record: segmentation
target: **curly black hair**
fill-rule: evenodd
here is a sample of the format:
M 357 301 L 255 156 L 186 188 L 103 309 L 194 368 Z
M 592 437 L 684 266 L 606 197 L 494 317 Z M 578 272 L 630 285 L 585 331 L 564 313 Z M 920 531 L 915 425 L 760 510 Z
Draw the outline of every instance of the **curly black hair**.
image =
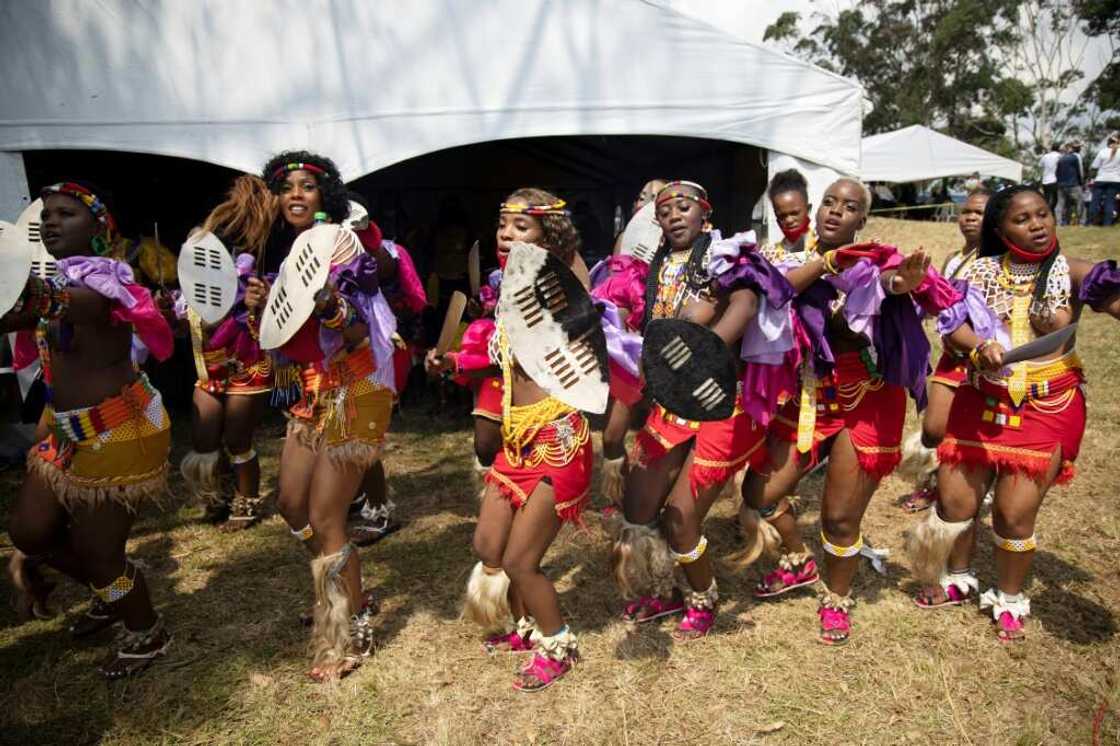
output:
M 795 191 L 800 194 L 808 205 L 809 201 L 807 178 L 796 169 L 789 169 L 775 174 L 767 187 L 767 196 L 771 201 L 777 195 Z
M 575 255 L 582 251 L 582 238 L 567 214 L 545 214 L 537 217 L 542 227 L 543 237 L 539 246 L 557 256 L 566 265 L 570 265 Z M 540 188 L 526 187 L 516 190 L 506 197 L 504 203 L 522 203 L 530 205 L 551 204 L 558 202 L 558 196 Z
M 322 195 L 322 208 L 333 223 L 341 223 L 348 217 L 350 209 L 348 191 L 334 162 L 328 157 L 301 150 L 302 151 L 284 151 L 274 156 L 267 162 L 262 170 L 262 176 L 273 193 L 279 194 L 280 186 L 287 174 L 286 165 L 293 163 L 306 163 L 321 169 L 323 173 L 313 173 Z
M 1012 199 L 1019 194 L 1026 193 L 1035 194 L 1047 205 L 1045 197 L 1037 188 L 1024 184 L 1019 184 L 1002 189 L 993 193 L 986 204 L 981 229 L 979 256 L 984 257 L 1002 256 L 1008 251 L 998 227 L 1008 210 Z M 1034 299 L 1041 300 L 1046 292 L 1048 276 L 1053 265 L 1061 251 L 1059 243 L 1051 254 L 1041 262 L 1035 286 Z

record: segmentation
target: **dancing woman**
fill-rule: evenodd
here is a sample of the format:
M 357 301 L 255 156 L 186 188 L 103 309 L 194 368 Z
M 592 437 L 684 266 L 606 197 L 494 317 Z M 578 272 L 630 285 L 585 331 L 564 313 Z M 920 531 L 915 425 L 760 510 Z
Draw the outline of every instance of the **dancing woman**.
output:
M 366 472 L 379 458 L 392 411 L 392 314 L 378 293 L 379 262 L 363 248 L 352 232 L 340 231 L 326 287 L 316 295 L 315 312 L 277 352 L 274 401 L 286 407 L 288 430 L 281 455 L 278 488 L 278 508 L 291 529 L 314 556 L 311 567 L 315 596 L 311 649 L 313 661 L 309 675 L 318 682 L 344 676 L 359 667 L 372 646 L 371 620 L 376 607 L 362 592 L 360 561 L 346 533 L 348 508 Z M 341 224 L 350 212 L 345 189 L 336 166 L 330 159 L 303 151 L 282 153 L 267 162 L 262 175 L 279 202 L 279 220 L 272 237 L 288 250 L 299 234 L 323 220 Z M 245 297 L 251 325 L 257 326 L 270 288 L 266 278 L 250 277 Z
M 642 622 L 685 611 L 673 637 L 683 641 L 707 635 L 714 623 L 718 592 L 701 525 L 708 511 L 734 473 L 745 466 L 761 467 L 765 432 L 744 409 L 740 390 L 730 418 L 708 422 L 689 421 L 656 404 L 637 437 L 625 483 L 623 528 L 613 550 L 614 571 L 625 594 L 638 598 L 626 607 L 624 619 Z M 747 239 L 736 238 L 714 242 L 708 219 L 712 211 L 706 191 L 699 184 L 678 181 L 667 184 L 656 196 L 656 215 L 665 237 L 650 266 L 645 295 L 645 325 L 653 319 L 684 319 L 708 328 L 728 347 L 735 345 L 757 313 L 761 300 L 780 306 L 787 303 L 793 291 Z M 674 565 L 682 567 L 688 589 L 683 598 L 675 586 Z
M 766 471 L 749 471 L 743 486 L 745 509 L 756 510 L 773 542 L 784 547 L 777 569 L 763 577 L 754 595 L 769 598 L 818 581 L 817 563 L 804 545 L 788 499 L 801 479 L 819 460 L 822 443 L 832 440 L 821 511 L 821 540 L 826 556 L 826 587 L 819 600 L 820 642 L 831 645 L 847 643 L 850 632 L 851 587 L 862 543 L 859 523 L 880 480 L 898 465 L 907 389 L 922 403 L 929 351 L 913 301 L 932 313 L 959 299 L 936 273 L 928 270 L 929 259 L 920 250 L 903 259 L 894 248 L 881 246 L 849 247 L 866 221 L 871 196 L 864 185 L 851 179 L 839 179 L 826 190 L 816 215 L 815 244 L 807 243 L 804 251 L 785 255 L 778 265 L 798 293 L 788 319 L 792 327 L 781 335 L 790 348 L 783 363 L 773 367 L 773 380 L 761 390 L 783 405 L 769 427 L 769 465 Z
M 10 508 L 9 532 L 15 547 L 27 557 L 23 567 L 14 567 L 17 587 L 42 600 L 49 588 L 33 569 L 43 563 L 89 586 L 94 594 L 87 615 L 70 629 L 74 636 L 86 636 L 122 621 L 124 627 L 117 647 L 98 668 L 106 678 L 115 679 L 142 672 L 169 648 L 171 637 L 152 605 L 144 575 L 127 557 L 126 544 L 140 504 L 165 490 L 170 444 L 170 421 L 159 394 L 133 364 L 131 355 L 134 332 L 157 359 L 169 358 L 173 344 L 171 330 L 146 289 L 135 283 L 129 266 L 104 256 L 117 228 L 106 202 L 87 184 L 65 181 L 43 189 L 42 241 L 58 262 L 58 275 L 48 281 L 30 278 L 17 308 L 5 315 L 0 326 L 5 331 L 20 331 L 18 343 L 37 346 L 48 395 L 40 441 L 29 451 L 26 477 Z
M 938 474 L 939 501 L 912 535 L 909 547 L 916 575 L 925 585 L 915 602 L 925 609 L 964 603 L 979 592 L 979 581 L 971 568 L 977 512 L 988 485 L 995 479 L 992 519 L 997 585 L 979 596 L 981 609 L 990 609 L 1000 642 L 1020 641 L 1031 603 L 1022 590 L 1036 550 L 1035 520 L 1049 487 L 1071 481 L 1085 427 L 1086 415 L 1082 368 L 1072 337 L 1054 352 L 1008 366 L 1002 363 L 1006 350 L 1068 326 L 1079 318 L 1085 306 L 1120 319 L 1120 272 L 1112 260 L 1096 264 L 1064 255 L 1058 242 L 1055 219 L 1043 195 L 1031 186 L 1015 186 L 993 194 L 984 210 L 979 257 L 960 272 L 974 301 L 956 313 L 943 315 L 938 326 L 948 345 L 970 361 L 966 381 L 956 391 L 938 454 L 941 464 Z
M 249 312 L 244 303 L 245 288 L 256 267 L 262 262 L 264 249 L 277 214 L 277 200 L 263 180 L 251 174 L 237 177 L 225 201 L 209 213 L 200 230 L 214 233 L 227 246 L 237 247 L 235 265 L 239 276 L 236 302 L 227 317 L 211 328 L 187 307 L 181 296 L 176 303 L 176 312 L 188 322 L 198 380 L 192 396 L 191 449 L 183 458 L 179 467 L 190 490 L 207 503 L 209 518 L 221 522 L 222 531 L 235 531 L 250 527 L 261 520 L 260 463 L 253 445 L 253 434 L 263 415 L 273 383 L 272 360 L 260 348 L 249 325 Z M 218 471 L 224 453 L 236 481 L 232 500 L 222 493 Z

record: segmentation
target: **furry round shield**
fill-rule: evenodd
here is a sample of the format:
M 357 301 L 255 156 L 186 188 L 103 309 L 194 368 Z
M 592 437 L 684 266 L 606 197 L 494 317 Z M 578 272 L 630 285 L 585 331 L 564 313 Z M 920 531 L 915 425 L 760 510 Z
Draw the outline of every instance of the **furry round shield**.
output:
M 652 399 L 677 416 L 694 421 L 714 421 L 729 418 L 733 413 L 737 390 L 737 379 L 734 361 L 728 347 L 720 337 L 706 327 L 681 319 L 658 319 L 650 321 L 645 330 L 642 354 L 643 371 L 646 382 L 645 390 Z
M 514 243 L 503 273 L 498 311 L 500 322 L 508 337 L 513 356 L 528 376 L 551 396 L 568 405 L 590 413 L 603 413 L 607 405 L 609 376 L 605 336 L 600 323 L 600 316 L 589 295 L 574 273 L 553 255 L 532 244 Z
M 192 234 L 181 247 L 177 267 L 179 281 L 187 304 L 206 324 L 215 324 L 225 317 L 235 302 L 238 282 L 237 274 L 232 257 L 222 242 L 210 231 Z
M 25 232 L 21 227 L 0 220 L 0 314 L 8 312 L 15 305 L 28 281 L 33 247 L 28 243 Z
M 323 224 L 315 226 L 302 232 L 293 244 L 288 256 L 282 262 L 277 280 L 271 287 L 260 325 L 260 346 L 264 349 L 276 349 L 289 340 L 310 316 L 315 306 L 315 295 L 326 284 L 340 228 L 336 225 Z
M 647 264 L 651 262 L 659 246 L 664 233 L 656 219 L 655 204 L 652 200 L 639 210 L 629 221 L 622 235 L 620 243 L 620 254 L 631 255 Z
M 349 201 L 350 212 L 345 224 L 353 230 L 363 230 L 369 225 L 370 217 L 367 209 L 355 201 Z

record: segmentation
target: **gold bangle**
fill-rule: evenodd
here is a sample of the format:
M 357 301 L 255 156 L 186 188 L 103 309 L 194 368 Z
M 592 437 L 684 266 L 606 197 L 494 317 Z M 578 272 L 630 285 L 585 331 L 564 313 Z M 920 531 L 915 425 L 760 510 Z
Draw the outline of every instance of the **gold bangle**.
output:
M 836 275 L 840 273 L 840 270 L 836 267 L 835 262 L 836 250 L 834 249 L 825 252 L 822 256 L 822 260 L 826 271 L 830 274 Z

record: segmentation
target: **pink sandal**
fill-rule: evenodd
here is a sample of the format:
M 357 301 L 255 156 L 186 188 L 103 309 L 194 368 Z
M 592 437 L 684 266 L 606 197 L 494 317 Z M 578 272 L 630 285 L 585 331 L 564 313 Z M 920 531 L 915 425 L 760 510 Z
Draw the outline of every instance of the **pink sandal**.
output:
M 979 604 L 981 609 L 991 609 L 996 631 L 997 638 L 1001 644 L 1009 644 L 1025 641 L 1024 620 L 1030 613 L 1030 600 L 1023 593 L 1011 594 L 992 588 L 980 595 Z
M 684 617 L 673 634 L 674 641 L 682 642 L 692 641 L 705 637 L 711 631 L 715 621 L 715 609 L 718 602 L 718 591 L 715 578 L 707 590 L 702 592 L 692 591 L 688 592 L 687 606 Z
M 680 613 L 684 610 L 684 601 L 675 597 L 667 601 L 655 596 L 643 596 L 627 605 L 621 618 L 628 623 L 641 624 L 668 616 Z
M 960 605 L 970 601 L 974 592 L 978 592 L 978 581 L 973 572 L 969 571 L 953 572 L 943 575 L 938 585 L 921 589 L 914 599 L 915 605 L 919 608 L 927 610 Z M 942 590 L 941 599 L 937 599 L 937 590 Z
M 938 494 L 936 490 L 929 487 L 924 487 L 915 490 L 902 504 L 901 507 L 905 512 L 913 514 L 921 512 L 928 509 L 936 503 L 938 498 Z
M 577 640 L 565 625 L 555 635 L 538 637 L 538 650 L 527 664 L 523 666 L 513 684 L 515 690 L 527 693 L 537 692 L 547 688 L 567 674 L 579 659 Z
M 848 643 L 852 628 L 850 614 L 850 610 L 855 601 L 849 596 L 841 596 L 827 591 L 821 595 L 818 614 L 820 622 L 819 643 L 830 646 L 840 646 Z
M 808 552 L 800 554 L 784 554 L 779 559 L 778 567 L 763 578 L 755 588 L 754 592 L 755 598 L 768 598 L 780 595 L 802 587 L 816 583 L 820 578 L 814 558 Z
M 501 652 L 515 653 L 528 652 L 534 650 L 536 646 L 532 640 L 524 637 L 517 629 L 509 632 L 491 636 L 483 642 L 484 651 L 488 654 L 495 654 Z

